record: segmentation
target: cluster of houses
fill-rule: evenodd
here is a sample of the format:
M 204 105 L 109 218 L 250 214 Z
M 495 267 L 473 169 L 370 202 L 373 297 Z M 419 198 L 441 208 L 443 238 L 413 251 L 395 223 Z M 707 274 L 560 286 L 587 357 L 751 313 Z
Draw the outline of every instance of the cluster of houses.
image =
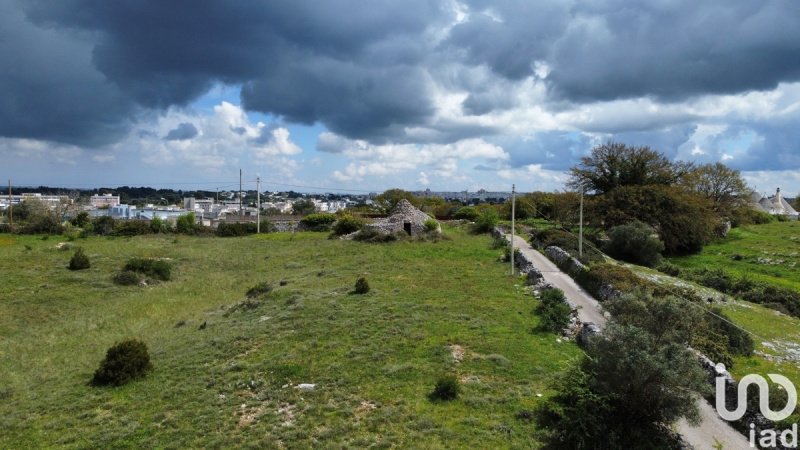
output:
M 777 188 L 775 195 L 769 197 L 765 194 L 760 194 L 754 191 L 751 193 L 750 200 L 750 204 L 754 209 L 774 215 L 781 215 L 793 220 L 798 220 L 798 213 L 784 197 L 782 196 L 780 188 Z

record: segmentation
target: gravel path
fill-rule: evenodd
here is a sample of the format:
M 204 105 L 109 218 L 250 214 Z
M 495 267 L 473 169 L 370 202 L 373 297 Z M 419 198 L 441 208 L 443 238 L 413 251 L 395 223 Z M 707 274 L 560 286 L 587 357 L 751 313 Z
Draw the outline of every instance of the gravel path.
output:
M 603 313 L 598 302 L 581 288 L 573 279 L 559 269 L 555 264 L 533 248 L 529 243 L 519 236 L 514 236 L 514 248 L 519 250 L 541 271 L 545 281 L 565 292 L 566 298 L 579 307 L 578 316 L 581 322 L 592 322 L 601 327 L 607 322 L 607 318 Z M 726 422 L 720 418 L 713 406 L 703 399 L 699 399 L 698 404 L 702 422 L 696 428 L 690 425 L 684 420 L 678 421 L 677 430 L 684 438 L 690 444 L 697 450 L 712 450 L 720 448 L 727 450 L 740 450 L 750 449 L 749 443 L 743 435 L 735 430 Z M 510 240 L 512 235 L 507 234 L 506 238 Z

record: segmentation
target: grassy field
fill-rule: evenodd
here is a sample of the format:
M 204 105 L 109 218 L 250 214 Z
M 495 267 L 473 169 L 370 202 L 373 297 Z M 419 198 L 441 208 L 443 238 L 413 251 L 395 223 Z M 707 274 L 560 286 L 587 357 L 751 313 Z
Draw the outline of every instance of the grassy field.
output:
M 732 229 L 726 238 L 720 239 L 705 247 L 700 254 L 683 257 L 670 258 L 670 261 L 683 268 L 713 268 L 718 267 L 740 276 L 746 275 L 755 280 L 761 280 L 800 291 L 800 222 L 777 222 L 761 225 L 753 225 Z M 734 260 L 733 255 L 741 255 L 741 260 Z
M 581 352 L 574 344 L 559 342 L 554 335 L 530 331 L 537 323 L 533 302 L 509 276 L 487 236 L 471 236 L 458 229 L 445 228 L 450 240 L 420 243 L 402 242 L 380 245 L 330 240 L 318 233 L 274 234 L 230 239 L 151 236 L 128 238 L 91 238 L 71 243 L 83 247 L 93 263 L 89 271 L 71 272 L 65 268 L 73 251 L 57 250 L 58 238 L 0 235 L 0 271 L 3 282 L 0 305 L 0 448 L 75 447 L 130 448 L 241 447 L 274 448 L 409 447 L 414 448 L 491 447 L 537 447 L 535 424 L 514 417 L 547 397 L 547 385 Z M 155 369 L 147 378 L 119 388 L 95 388 L 87 385 L 109 345 L 132 336 L 147 342 Z M 112 284 L 111 277 L 132 256 L 171 258 L 173 280 L 145 287 L 123 287 Z M 464 390 L 457 401 L 434 404 L 426 398 L 440 374 L 456 374 Z M 253 309 L 237 308 L 248 288 L 264 280 L 276 287 L 270 298 Z M 366 276 L 373 290 L 364 296 L 349 294 L 357 277 Z M 317 383 L 314 392 L 300 392 L 293 384 Z

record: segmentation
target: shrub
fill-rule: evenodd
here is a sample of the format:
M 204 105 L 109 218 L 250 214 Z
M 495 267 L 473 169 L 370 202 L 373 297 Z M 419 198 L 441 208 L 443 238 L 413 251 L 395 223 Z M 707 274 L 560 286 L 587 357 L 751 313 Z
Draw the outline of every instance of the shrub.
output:
M 613 257 L 632 263 L 653 267 L 661 258 L 660 254 L 664 249 L 664 244 L 655 234 L 653 228 L 639 221 L 635 221 L 628 224 L 617 226 L 610 229 L 608 233 L 610 240 L 606 245 L 605 251 Z
M 398 240 L 398 235 L 404 238 L 408 236 L 403 232 L 395 234 L 381 232 L 372 227 L 363 227 L 353 238 L 354 240 L 363 242 L 374 243 L 380 243 L 393 242 Z
M 68 266 L 69 270 L 82 270 L 90 268 L 90 262 L 88 256 L 84 252 L 82 248 L 78 248 L 72 257 Z
M 665 274 L 675 277 L 679 276 L 681 272 L 680 267 L 667 261 L 663 261 L 656 266 L 656 270 Z
M 306 216 L 300 220 L 300 223 L 303 228 L 309 231 L 316 231 L 321 232 L 330 231 L 332 224 L 336 221 L 336 217 L 334 214 L 326 213 L 314 213 Z
M 37 214 L 29 215 L 27 222 L 22 227 L 20 231 L 24 234 L 37 234 L 44 233 L 57 235 L 63 233 L 64 228 L 60 221 L 53 215 L 48 213 Z
M 734 280 L 732 276 L 721 269 L 712 269 L 704 268 L 693 271 L 688 274 L 689 279 L 702 285 L 719 291 L 725 293 L 733 293 Z
M 112 217 L 108 216 L 101 216 L 95 218 L 92 222 L 92 229 L 94 233 L 98 235 L 105 236 L 110 235 L 114 231 L 115 225 L 115 221 Z
M 144 258 L 131 258 L 126 264 L 123 269 L 125 271 L 131 271 L 140 273 L 150 277 L 164 281 L 168 281 L 171 277 L 171 267 L 169 263 L 163 260 Z
M 83 228 L 90 224 L 91 222 L 88 212 L 82 211 L 75 216 L 71 221 L 73 225 L 78 227 Z
M 196 222 L 196 218 L 194 213 L 188 213 L 179 216 L 176 220 L 175 232 L 182 234 L 195 234 L 199 228 Z
M 165 233 L 169 231 L 169 224 L 158 216 L 151 218 L 149 226 L 152 233 Z
M 220 222 L 214 234 L 220 237 L 237 237 L 255 233 L 256 231 L 256 224 L 244 222 L 242 223 L 234 223 Z
M 104 386 L 108 385 L 119 386 L 138 378 L 144 377 L 148 371 L 152 370 L 152 366 L 146 345 L 142 342 L 134 339 L 130 339 L 116 344 L 107 350 L 105 359 L 102 361 L 100 366 L 94 374 L 92 384 L 96 386 Z
M 481 213 L 475 220 L 472 229 L 473 233 L 479 234 L 482 233 L 488 233 L 492 231 L 497 224 L 499 220 L 497 212 L 493 209 L 484 209 Z
M 571 309 L 567 303 L 563 291 L 556 288 L 542 290 L 540 294 L 540 304 L 537 308 L 537 312 L 540 317 L 540 322 L 539 326 L 542 330 L 559 332 L 565 328 L 569 322 L 569 317 L 571 313 Z
M 439 223 L 434 219 L 429 219 L 424 222 L 424 231 L 429 232 L 435 232 L 439 230 Z
M 630 292 L 638 288 L 645 288 L 653 291 L 653 283 L 647 281 L 636 276 L 631 270 L 613 263 L 605 263 L 591 266 L 589 270 L 581 273 L 576 277 L 576 281 L 588 292 L 597 299 L 601 301 L 605 299 L 602 291 L 605 286 L 611 286 L 615 291 L 624 292 Z
M 453 216 L 454 219 L 463 220 L 474 221 L 478 218 L 480 214 L 475 207 L 468 206 L 460 207 Z
M 590 264 L 596 262 L 602 262 L 606 259 L 603 254 L 590 245 L 585 240 L 583 247 L 583 257 L 580 257 L 578 236 L 564 230 L 552 228 L 546 229 L 534 229 L 531 233 L 531 241 L 538 247 L 543 249 L 549 246 L 556 246 L 567 252 L 573 257 L 580 260 L 583 264 Z
M 246 298 L 257 298 L 269 294 L 273 289 L 270 283 L 265 281 L 258 284 L 249 289 L 246 293 Z
M 370 291 L 370 287 L 365 277 L 361 277 L 356 280 L 355 286 L 354 293 L 359 294 L 365 294 L 369 292 Z
M 126 270 L 121 272 L 120 272 L 113 277 L 113 282 L 116 284 L 125 286 L 138 285 L 142 281 L 141 276 L 137 273 L 133 271 Z
M 333 232 L 334 235 L 338 236 L 350 234 L 355 232 L 361 230 L 364 225 L 364 221 L 361 219 L 348 214 L 342 214 L 332 226 Z
M 438 378 L 433 390 L 428 396 L 431 401 L 448 401 L 456 399 L 460 392 L 460 386 L 458 381 L 455 376 L 449 375 Z
M 112 235 L 119 236 L 133 236 L 151 234 L 152 232 L 151 224 L 145 221 L 135 220 L 125 220 L 118 223 L 112 233 Z

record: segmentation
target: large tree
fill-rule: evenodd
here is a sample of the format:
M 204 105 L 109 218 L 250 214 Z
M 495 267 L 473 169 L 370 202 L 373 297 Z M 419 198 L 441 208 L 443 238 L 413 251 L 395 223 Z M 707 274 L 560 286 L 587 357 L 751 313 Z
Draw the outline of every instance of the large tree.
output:
M 683 177 L 682 184 L 688 189 L 705 197 L 711 201 L 714 207 L 715 211 L 723 215 L 727 215 L 733 210 L 744 205 L 747 201 L 747 197 L 750 192 L 750 189 L 738 170 L 732 169 L 719 162 L 714 164 L 705 164 L 694 168 Z
M 691 164 L 682 162 L 672 162 L 662 154 L 645 146 L 636 147 L 614 142 L 610 142 L 593 148 L 590 155 L 582 158 L 578 166 L 571 168 L 571 178 L 568 184 L 574 189 L 603 194 L 623 186 L 660 185 L 670 185 L 680 180 L 691 168 Z

